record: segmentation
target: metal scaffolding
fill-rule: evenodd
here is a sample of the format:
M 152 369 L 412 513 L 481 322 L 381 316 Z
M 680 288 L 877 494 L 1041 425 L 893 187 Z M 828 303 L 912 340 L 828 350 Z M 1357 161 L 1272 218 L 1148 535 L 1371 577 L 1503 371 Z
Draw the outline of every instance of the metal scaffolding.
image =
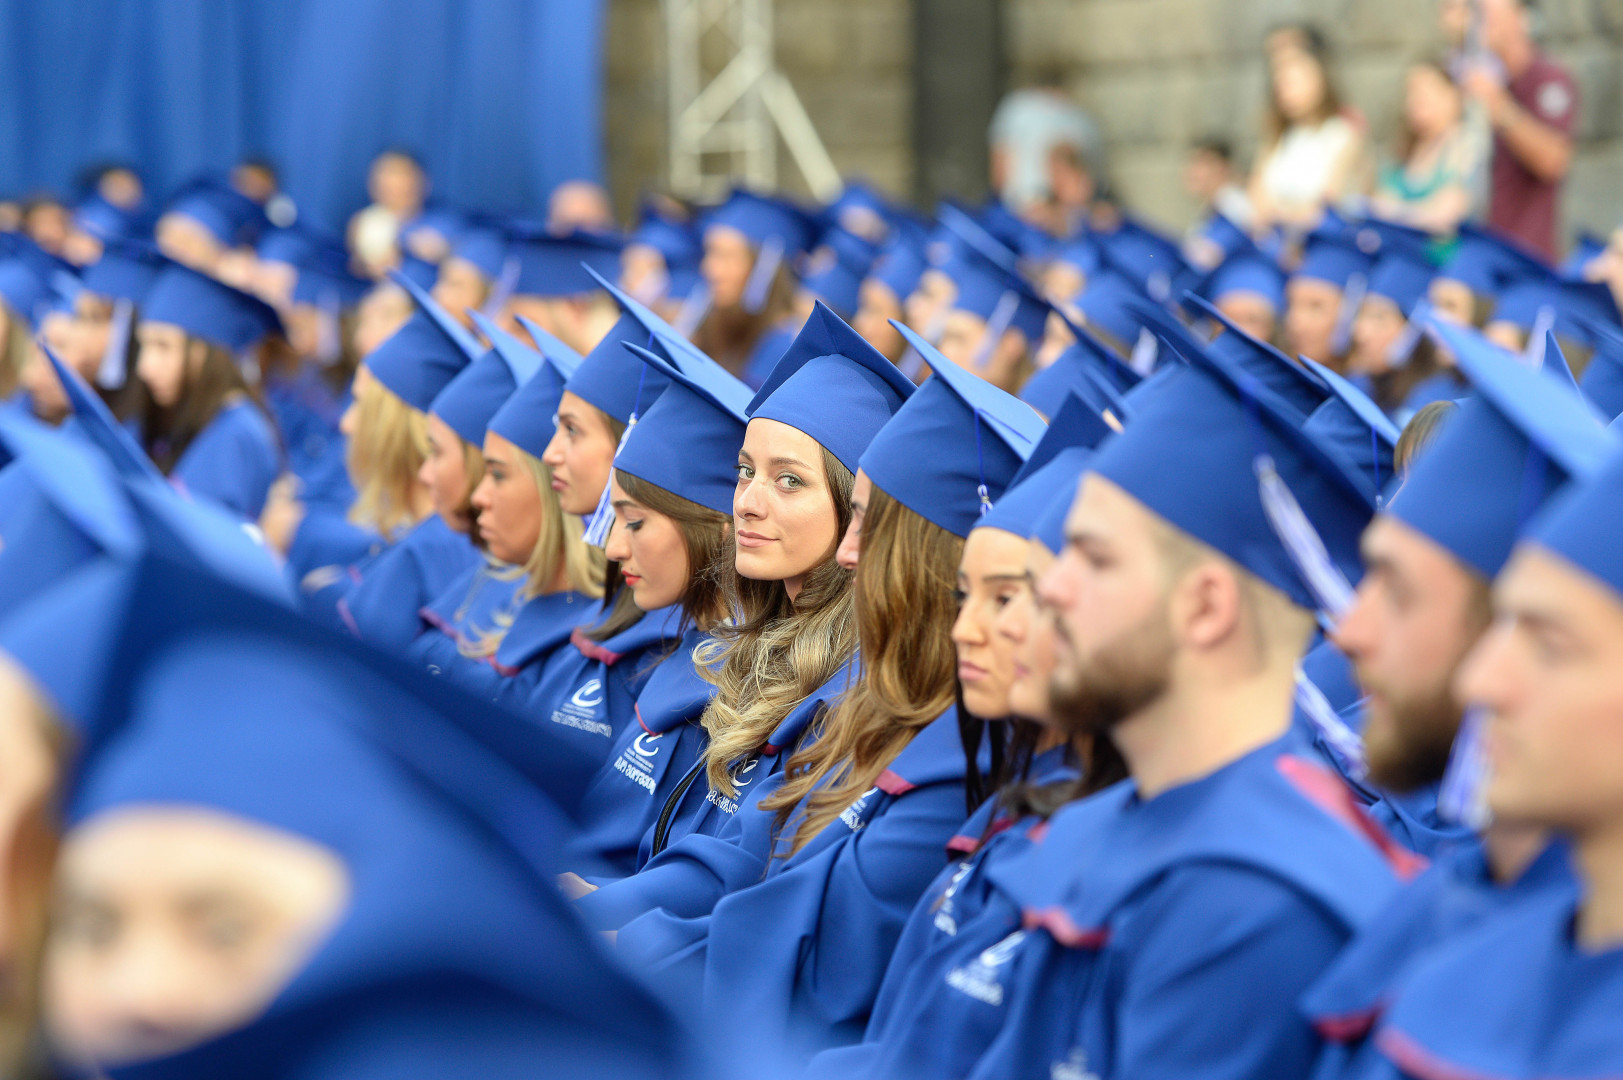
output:
M 668 50 L 671 184 L 675 194 L 701 199 L 717 199 L 735 182 L 770 192 L 778 187 L 777 152 L 779 136 L 815 196 L 832 199 L 842 188 L 840 176 L 791 84 L 775 67 L 773 56 L 773 0 L 663 0 Z

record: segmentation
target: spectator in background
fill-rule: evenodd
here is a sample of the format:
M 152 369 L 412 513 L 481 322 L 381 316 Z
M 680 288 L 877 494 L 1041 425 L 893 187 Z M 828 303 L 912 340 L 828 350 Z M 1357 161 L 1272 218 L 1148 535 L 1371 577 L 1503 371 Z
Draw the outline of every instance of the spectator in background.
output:
M 1250 229 L 1253 217 L 1253 210 L 1249 197 L 1240 181 L 1240 172 L 1236 167 L 1231 143 L 1225 138 L 1209 136 L 1197 141 L 1191 146 L 1183 167 L 1182 178 L 1185 193 L 1197 204 L 1196 224 L 1191 231 L 1198 230 L 1216 214 L 1220 214 L 1242 229 Z
M 399 264 L 401 257 L 400 245 L 403 231 L 422 215 L 430 187 L 428 177 L 415 157 L 403 150 L 391 149 L 379 154 L 372 164 L 367 185 L 371 204 L 354 215 L 349 223 L 348 238 L 351 251 L 358 264 L 367 275 L 375 278 Z
M 570 180 L 562 183 L 555 188 L 549 199 L 547 225 L 548 231 L 561 236 L 577 229 L 601 232 L 613 231 L 616 226 L 609 195 L 602 185 L 589 180 Z
M 1051 169 L 1055 148 L 1070 147 L 1076 152 L 1096 188 L 1107 174 L 1104 142 L 1096 122 L 1067 95 L 1062 71 L 1055 70 L 1043 74 L 1032 87 L 1011 92 L 999 104 L 989 127 L 991 187 L 1007 207 L 1023 217 L 1029 214 L 1045 215 L 1053 200 Z
M 1438 234 L 1451 235 L 1471 213 L 1475 177 L 1486 161 L 1486 147 L 1465 120 L 1464 98 L 1444 61 L 1427 59 L 1414 62 L 1407 71 L 1403 115 L 1394 160 L 1382 168 L 1370 206 L 1374 215 Z
M 30 197 L 22 206 L 21 230 L 43 250 L 53 255 L 61 256 L 72 228 L 71 216 L 60 200 L 48 193 L 41 193 Z
M 1262 151 L 1253 172 L 1249 190 L 1255 213 L 1254 228 L 1261 230 L 1276 226 L 1303 231 L 1318 223 L 1325 209 L 1360 189 L 1366 150 L 1364 131 L 1344 114 L 1328 68 L 1328 50 L 1321 35 L 1306 27 L 1293 27 L 1288 37 L 1279 38 L 1286 31 L 1277 31 L 1269 37 L 1270 103 Z
M 297 218 L 297 209 L 291 198 L 281 190 L 278 171 L 273 163 L 266 157 L 251 157 L 241 160 L 230 172 L 230 183 L 233 188 L 265 209 L 266 216 L 273 225 L 284 228 L 292 226 Z
M 1551 258 L 1556 258 L 1557 207 L 1560 190 L 1570 169 L 1574 150 L 1572 135 L 1579 105 L 1576 87 L 1569 72 L 1539 50 L 1533 35 L 1535 0 L 1479 0 L 1480 49 L 1468 40 L 1461 81 L 1466 93 L 1481 105 L 1494 131 L 1488 223 Z

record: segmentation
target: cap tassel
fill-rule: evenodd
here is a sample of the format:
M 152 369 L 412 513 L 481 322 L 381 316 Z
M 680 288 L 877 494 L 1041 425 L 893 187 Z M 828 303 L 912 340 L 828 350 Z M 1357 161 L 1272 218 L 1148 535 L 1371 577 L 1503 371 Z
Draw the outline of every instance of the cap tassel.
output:
M 1491 822 L 1491 814 L 1486 804 L 1485 791 L 1489 768 L 1484 741 L 1484 719 L 1480 709 L 1473 707 L 1465 711 L 1459 732 L 1454 741 L 1449 761 L 1439 790 L 1437 803 L 1439 815 L 1448 820 L 1480 832 Z
M 974 369 L 978 371 L 983 370 L 988 366 L 1018 310 L 1020 299 L 1017 293 L 1009 289 L 1001 295 L 987 321 L 985 334 L 973 362 Z
M 1128 361 L 1129 366 L 1141 376 L 1146 377 L 1152 373 L 1159 357 L 1159 339 L 1146 328 L 1142 328 Z
M 614 521 L 611 499 L 612 482 L 606 481 L 596 507 L 584 526 L 583 540 L 589 545 L 601 548 L 605 547 Z M 646 383 L 647 366 L 643 365 L 633 409 L 615 451 L 613 460 L 617 460 L 639 418 L 641 397 Z M 648 345 L 652 349 L 655 340 L 651 333 Z
M 481 313 L 488 318 L 495 320 L 516 289 L 522 269 L 522 262 L 517 255 L 508 255 L 504 261 L 499 277 L 493 284 L 490 294 L 481 309 Z
M 977 408 L 974 412 L 977 454 L 977 462 L 979 482 L 976 489 L 979 500 L 979 516 L 984 517 L 993 510 L 993 505 L 985 479 L 984 459 L 982 433 L 982 412 Z
M 1532 370 L 1542 370 L 1546 359 L 1548 337 L 1556 322 L 1557 315 L 1553 306 L 1545 305 L 1538 308 L 1521 360 Z
M 1259 454 L 1254 461 L 1254 469 L 1258 477 L 1261 503 L 1270 525 L 1315 599 L 1322 615 L 1333 625 L 1350 606 L 1354 597 L 1354 589 L 1346 577 L 1331 559 L 1322 539 L 1277 471 L 1274 460 L 1268 454 Z
M 1363 274 L 1353 274 L 1348 280 L 1343 292 L 1342 300 L 1332 338 L 1332 349 L 1338 355 L 1346 354 L 1351 345 L 1352 329 L 1363 300 L 1367 292 L 1367 280 Z
M 96 382 L 104 390 L 117 390 L 124 386 L 127 379 L 127 357 L 134 310 L 134 302 L 125 298 L 114 302 L 107 344 L 97 371 Z
M 1330 751 L 1334 755 L 1345 774 L 1356 780 L 1363 780 L 1367 774 L 1367 763 L 1362 738 L 1338 716 L 1318 686 L 1313 683 L 1299 667 L 1296 672 L 1296 701 Z
M 680 336 L 690 339 L 711 309 L 713 298 L 713 294 L 708 282 L 701 279 L 685 299 L 673 322 L 673 327 Z
M 780 237 L 770 236 L 762 243 L 743 293 L 742 302 L 746 311 L 751 314 L 758 314 L 764 309 L 770 297 L 770 290 L 784 255 L 784 242 Z
M 1413 353 L 1421 338 L 1425 334 L 1426 324 L 1432 315 L 1432 309 L 1428 300 L 1422 297 L 1416 304 L 1402 332 L 1388 349 L 1386 358 L 1389 365 L 1394 370 L 1406 367 L 1412 357 Z

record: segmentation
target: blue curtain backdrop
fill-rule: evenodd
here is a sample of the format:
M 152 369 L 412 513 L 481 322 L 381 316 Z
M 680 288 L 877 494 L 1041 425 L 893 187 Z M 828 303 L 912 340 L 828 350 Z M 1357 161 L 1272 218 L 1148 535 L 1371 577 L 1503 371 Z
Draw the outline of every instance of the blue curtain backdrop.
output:
M 600 119 L 601 0 L 0 0 L 0 193 L 14 197 L 42 188 L 67 193 L 85 165 L 113 159 L 135 163 L 158 198 L 201 171 L 222 171 L 248 153 L 271 157 L 305 218 L 335 231 L 365 201 L 364 174 L 371 157 L 390 144 L 407 146 L 422 155 L 435 182 L 434 196 L 458 205 L 507 212 L 540 211 L 554 185 L 572 178 L 602 179 Z

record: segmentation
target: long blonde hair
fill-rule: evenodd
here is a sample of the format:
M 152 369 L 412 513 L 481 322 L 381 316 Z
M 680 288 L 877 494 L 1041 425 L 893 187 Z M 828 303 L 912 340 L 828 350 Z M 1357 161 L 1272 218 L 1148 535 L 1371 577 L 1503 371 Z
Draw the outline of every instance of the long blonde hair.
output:
M 8 304 L 0 300 L 0 321 L 4 327 L 4 334 L 0 338 L 0 399 L 9 398 L 19 386 L 24 368 L 29 364 L 33 355 L 32 332 L 28 321 L 17 314 Z
M 562 570 L 566 589 L 600 599 L 604 590 L 605 562 L 602 550 L 584 543 L 582 521 L 578 516 L 564 512 L 551 483 L 551 467 L 515 445 L 519 461 L 536 486 L 541 503 L 541 522 L 536 544 L 518 571 L 524 579 L 515 599 L 521 604 L 551 591 Z M 514 611 L 495 615 L 495 627 L 489 633 L 475 632 L 459 644 L 459 653 L 474 658 L 488 657 L 496 652 L 512 624 Z
M 797 598 L 792 602 L 780 582 L 745 579 L 732 572 L 723 582 L 728 608 L 734 613 L 732 624 L 713 628 L 712 639 L 695 651 L 699 674 L 718 688 L 701 719 L 710 739 L 704 760 L 710 788 L 732 797 L 738 794 L 729 769 L 736 760 L 759 751 L 789 712 L 837 675 L 856 653 L 857 631 L 850 572 L 836 564 L 833 553 L 807 575 Z M 837 515 L 838 535 L 843 536 L 851 515 L 852 474 L 825 449 L 822 460 Z
M 357 382 L 355 428 L 347 446 L 346 466 L 358 495 L 346 516 L 353 523 L 392 538 L 412 527 L 419 521 L 418 474 L 424 460 L 427 441 L 426 415 L 406 403 L 374 376 Z
M 782 786 L 760 802 L 763 810 L 776 810 L 780 830 L 803 802 L 805 806 L 791 848 L 797 852 L 869 788 L 916 734 L 952 706 L 956 692 L 956 656 L 950 633 L 956 614 L 956 574 L 965 541 L 902 505 L 875 486 L 864 519 L 862 548 L 853 590 L 863 663 L 862 678 L 825 717 L 821 735 L 789 758 Z

